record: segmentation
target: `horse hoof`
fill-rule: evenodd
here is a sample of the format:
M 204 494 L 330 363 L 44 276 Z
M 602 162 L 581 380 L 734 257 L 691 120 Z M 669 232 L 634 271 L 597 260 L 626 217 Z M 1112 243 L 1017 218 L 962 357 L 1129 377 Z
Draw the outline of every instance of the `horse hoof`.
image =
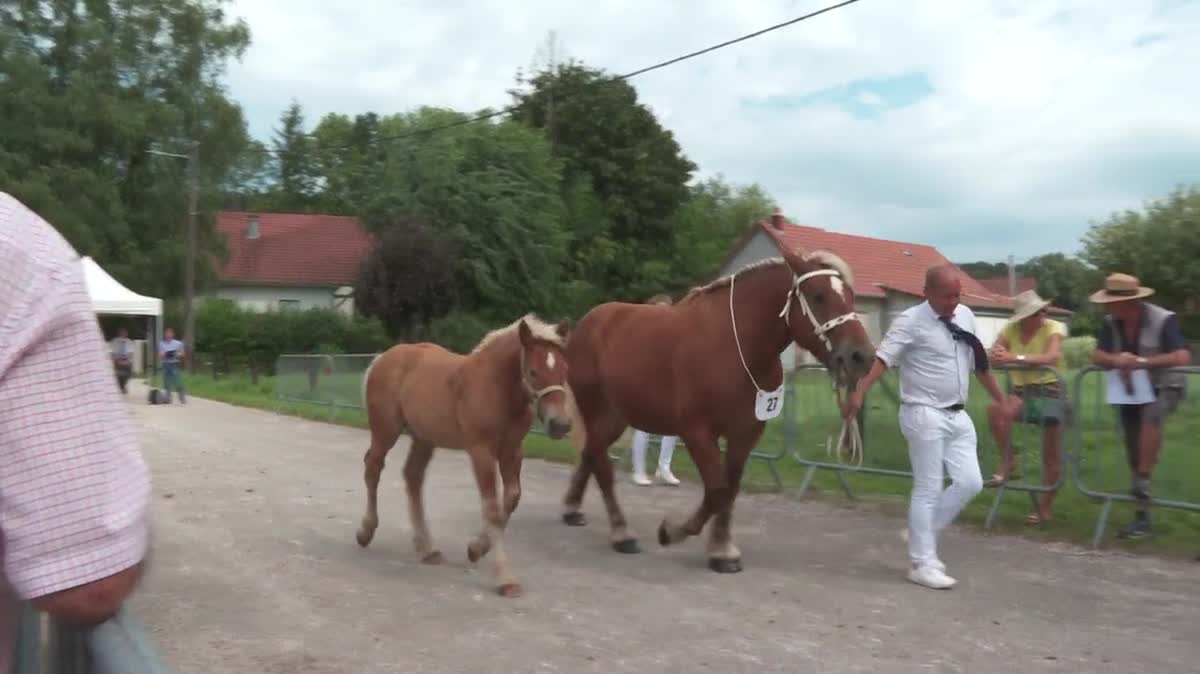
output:
M 710 558 L 708 566 L 711 570 L 718 573 L 737 573 L 742 571 L 742 567 L 739 559 Z
M 636 554 L 641 552 L 640 547 L 636 539 L 627 539 L 614 542 L 612 544 L 613 549 L 624 554 Z
M 422 563 L 433 565 L 439 565 L 444 563 L 445 559 L 440 551 L 433 551 L 422 558 Z
M 664 547 L 671 545 L 671 540 L 669 536 L 664 522 L 660 526 L 658 530 L 658 542 Z
M 468 545 L 467 554 L 469 562 L 473 564 L 477 562 L 483 555 L 477 548 L 474 544 Z
M 356 534 L 357 543 L 362 547 L 367 547 L 373 538 L 373 532 L 369 532 L 360 529 Z
M 562 519 L 565 524 L 569 526 L 584 526 L 586 523 L 586 518 L 582 512 L 574 511 L 565 513 L 562 515 Z
M 515 582 L 513 583 L 507 583 L 499 586 L 497 590 L 500 596 L 508 598 L 516 598 L 522 596 L 523 592 L 521 585 Z

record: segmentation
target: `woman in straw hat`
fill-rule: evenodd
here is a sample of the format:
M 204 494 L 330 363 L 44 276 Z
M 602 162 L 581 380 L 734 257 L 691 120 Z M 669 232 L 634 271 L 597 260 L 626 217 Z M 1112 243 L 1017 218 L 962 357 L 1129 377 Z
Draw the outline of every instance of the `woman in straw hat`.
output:
M 646 461 L 647 447 L 649 443 L 649 434 L 644 431 L 635 429 L 633 436 L 631 448 L 633 468 L 632 480 L 634 484 L 645 486 L 652 484 L 646 473 Z M 656 476 L 659 481 L 665 484 L 674 486 L 679 484 L 679 480 L 674 476 L 671 467 L 671 462 L 677 440 L 677 436 L 661 436 L 658 465 Z M 660 294 L 649 299 L 647 304 L 671 305 L 673 300 L 668 295 Z
M 1027 290 L 1014 297 L 1014 314 L 993 345 L 992 359 L 996 364 L 1030 367 L 1010 372 L 1014 397 L 1003 403 L 992 402 L 989 406 L 989 425 L 1001 454 L 1001 461 L 997 471 L 987 483 L 994 487 L 1016 476 L 1017 463 L 1011 443 L 1012 425 L 1017 422 L 1039 424 L 1042 428 L 1043 485 L 1048 486 L 1057 483 L 1061 473 L 1062 426 L 1067 409 L 1064 392 L 1055 373 L 1040 366 L 1055 368 L 1060 372 L 1065 368 L 1062 343 L 1067 331 L 1065 325 L 1046 316 L 1050 303 L 1032 290 Z M 1031 513 L 1026 519 L 1026 523 L 1037 524 L 1052 518 L 1053 490 L 1041 493 L 1037 512 Z
M 1167 417 L 1178 409 L 1186 388 L 1185 374 L 1169 369 L 1187 366 L 1192 356 L 1175 313 L 1145 300 L 1154 293 L 1153 289 L 1141 285 L 1137 277 L 1116 272 L 1107 277 L 1103 288 L 1090 296 L 1091 301 L 1104 307 L 1106 315 L 1092 360 L 1099 367 L 1119 371 L 1131 386 L 1131 371 L 1146 369 L 1156 394 L 1154 402 L 1138 405 L 1119 405 L 1119 416 L 1133 480 L 1131 493 L 1139 502 L 1134 521 L 1121 529 L 1118 535 L 1123 538 L 1139 538 L 1151 534 L 1148 505 L 1150 500 L 1150 477 L 1157 462 L 1162 440 L 1162 425 Z

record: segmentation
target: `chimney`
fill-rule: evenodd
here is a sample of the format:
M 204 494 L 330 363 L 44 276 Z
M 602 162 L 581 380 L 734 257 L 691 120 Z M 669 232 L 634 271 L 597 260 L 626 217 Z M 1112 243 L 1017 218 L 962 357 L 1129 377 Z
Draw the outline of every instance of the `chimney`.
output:
M 780 208 L 776 206 L 771 217 L 771 225 L 777 230 L 784 230 L 784 218 Z
M 258 239 L 260 236 L 260 228 L 257 216 L 252 214 L 249 217 L 247 225 L 246 234 L 246 239 Z

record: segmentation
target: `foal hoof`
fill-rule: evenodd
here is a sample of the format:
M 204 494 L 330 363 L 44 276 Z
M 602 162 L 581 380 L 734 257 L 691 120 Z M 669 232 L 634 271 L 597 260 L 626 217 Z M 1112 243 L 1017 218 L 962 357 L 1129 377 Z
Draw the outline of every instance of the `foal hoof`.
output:
M 633 554 L 640 553 L 641 550 L 637 540 L 632 538 L 614 542 L 612 544 L 613 549 L 624 554 Z
M 515 582 L 501 585 L 497 588 L 497 591 L 500 596 L 507 598 L 516 598 L 522 596 L 523 592 L 521 585 Z
M 562 515 L 562 519 L 565 524 L 569 526 L 584 526 L 586 523 L 586 519 L 583 513 L 578 511 L 574 511 L 572 512 L 567 512 Z
M 708 565 L 711 570 L 718 573 L 737 573 L 742 571 L 742 566 L 739 559 L 710 558 Z
M 356 534 L 357 543 L 362 547 L 367 547 L 372 540 L 374 534 L 363 529 L 360 529 Z
M 425 564 L 434 565 L 439 565 L 444 563 L 445 559 L 440 551 L 433 551 L 423 557 L 421 561 Z
M 671 540 L 666 528 L 665 522 L 660 525 L 658 529 L 658 542 L 664 547 L 671 545 Z

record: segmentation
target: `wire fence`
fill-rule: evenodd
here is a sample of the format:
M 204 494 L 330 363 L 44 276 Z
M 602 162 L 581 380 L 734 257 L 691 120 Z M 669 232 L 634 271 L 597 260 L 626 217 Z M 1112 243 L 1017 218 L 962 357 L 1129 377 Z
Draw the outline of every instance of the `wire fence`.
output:
M 991 500 L 984 527 L 992 528 L 1006 496 L 1023 493 L 1037 514 L 1040 499 L 1049 499 L 1070 482 L 1084 495 L 1101 503 L 1092 544 L 1099 545 L 1114 503 L 1135 501 L 1129 490 L 1131 478 L 1116 413 L 1107 402 L 1101 372 L 1093 368 L 1065 374 L 1047 366 L 1001 365 L 994 368 L 1002 388 L 1023 400 L 1007 417 L 991 405 L 985 390 L 974 380 L 966 409 L 977 429 L 979 459 Z M 890 371 L 869 394 L 859 420 L 864 446 L 862 465 L 844 464 L 831 450 L 843 420 L 826 371 L 820 365 L 801 365 L 787 375 L 784 411 L 769 423 L 750 458 L 762 464 L 775 489 L 795 487 L 796 497 L 807 495 L 819 473 L 831 473 L 847 497 L 856 498 L 847 476 L 872 475 L 912 481 L 907 445 L 899 427 L 898 376 Z M 274 387 L 277 408 L 291 403 L 328 409 L 331 417 L 342 411 L 362 412 L 363 375 L 376 354 L 285 354 L 277 360 Z M 1154 495 L 1148 506 L 1200 512 L 1200 457 L 1191 446 L 1200 435 L 1200 403 L 1186 395 L 1163 425 L 1163 465 L 1156 473 Z M 996 430 L 1007 425 L 1012 469 L 1002 470 L 1003 454 Z M 628 461 L 629 447 L 614 445 L 608 452 L 614 462 Z M 647 463 L 661 446 L 660 436 L 650 436 Z M 1200 366 L 1178 369 L 1190 378 L 1200 373 Z M 676 457 L 687 457 L 686 444 L 678 441 Z M 544 435 L 545 431 L 536 421 L 530 432 Z

